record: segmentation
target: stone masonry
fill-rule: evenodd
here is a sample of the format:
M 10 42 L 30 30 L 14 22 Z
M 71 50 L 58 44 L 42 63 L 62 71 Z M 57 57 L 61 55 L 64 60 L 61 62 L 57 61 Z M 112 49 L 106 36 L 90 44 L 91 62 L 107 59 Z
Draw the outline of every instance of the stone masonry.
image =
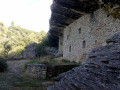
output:
M 66 72 L 63 77 L 59 82 L 56 82 L 54 86 L 48 87 L 48 89 L 46 90 L 120 90 L 120 32 L 118 33 L 117 33 L 106 41 L 107 45 L 103 46 L 93 49 L 89 55 L 87 60 L 86 61 L 82 66 L 75 68 L 70 71 Z
M 63 43 L 62 41 L 63 47 L 63 58 L 64 58 L 71 61 L 84 62 L 86 58 L 92 49 L 97 47 L 101 45 L 103 46 L 107 43 L 104 43 L 104 41 L 113 35 L 117 32 L 120 32 L 120 20 L 112 17 L 113 16 L 108 16 L 108 13 L 102 9 L 99 9 L 93 13 L 89 14 L 87 14 L 81 17 L 68 26 L 62 31 L 64 31 L 63 38 Z M 61 45 L 60 47 L 60 51 L 62 51 L 61 49 Z M 60 41 L 61 43 L 61 38 Z
M 68 65 L 70 64 L 62 65 L 55 65 L 41 64 L 28 64 L 26 70 L 26 75 L 34 77 L 37 77 L 35 78 L 40 77 L 44 79 L 47 78 L 52 78 L 57 76 L 61 73 L 65 72 L 72 69 L 72 68 L 77 67 L 80 65 L 78 64 L 72 64 Z
M 36 77 L 46 78 L 47 66 L 43 64 L 28 64 L 27 67 L 26 71 L 26 75 L 33 76 L 31 77 L 35 77 L 38 78 Z

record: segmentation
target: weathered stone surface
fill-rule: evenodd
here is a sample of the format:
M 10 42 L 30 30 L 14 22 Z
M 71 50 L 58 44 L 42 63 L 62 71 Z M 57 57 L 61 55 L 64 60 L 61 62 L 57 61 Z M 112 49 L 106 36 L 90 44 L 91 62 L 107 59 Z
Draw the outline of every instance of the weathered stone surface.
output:
M 36 50 L 37 43 L 31 43 L 28 47 L 27 45 L 25 52 L 23 54 L 23 58 L 26 59 L 32 59 L 37 57 L 35 50 Z
M 100 47 L 93 49 L 89 55 L 89 56 L 86 62 L 82 66 L 75 68 L 72 70 L 65 73 L 61 75 L 62 79 L 53 86 L 47 88 L 49 89 L 46 90 L 120 90 L 120 43 L 117 43 L 120 42 L 120 33 L 118 33 L 114 35 L 114 36 L 107 40 L 107 41 L 118 42 L 116 43 L 118 44 L 111 43 L 113 44 L 108 44 L 105 46 Z
M 108 44 L 120 44 L 120 35 L 119 37 L 120 32 L 118 33 L 117 33 L 112 37 L 106 41 Z
M 26 70 L 26 74 L 30 76 L 38 78 L 36 77 L 40 77 L 44 79 L 46 78 L 50 78 L 55 77 L 61 73 L 65 72 L 75 67 L 80 66 L 78 65 L 73 65 L 75 64 L 71 65 L 54 65 L 40 64 L 28 64 Z
M 60 27 L 59 29 L 62 30 L 71 23 L 75 20 L 82 16 L 82 15 L 86 15 L 84 14 L 92 12 L 96 10 L 97 10 L 99 6 L 98 4 L 98 0 L 91 0 L 93 1 L 85 0 L 53 0 L 53 4 L 51 5 L 51 9 L 52 13 L 50 21 L 50 30 L 54 30 L 54 31 L 58 29 L 53 29 L 52 27 Z
M 98 9 L 100 10 L 95 11 L 92 17 L 91 14 L 88 14 L 83 16 L 77 20 L 75 21 L 65 28 L 64 27 L 63 40 L 63 58 L 64 58 L 71 61 L 82 62 L 84 62 L 88 55 L 92 49 L 97 47 L 100 46 L 104 46 L 106 44 L 105 41 L 106 40 L 110 37 L 114 35 L 116 33 L 120 31 L 120 20 L 118 19 L 116 19 L 111 16 L 107 17 L 107 12 L 102 9 Z M 59 44 L 59 49 L 61 49 L 60 45 Z M 61 42 L 60 38 L 59 41 L 60 42 Z M 104 56 L 104 53 L 100 53 L 103 54 Z M 109 44 L 110 46 L 110 43 Z
M 34 77 L 38 78 L 36 77 L 46 78 L 47 66 L 43 64 L 29 64 L 27 65 L 26 74 L 30 76 Z
M 50 28 L 54 27 L 58 27 L 59 26 L 63 27 L 63 28 L 67 26 L 71 23 L 79 18 L 84 15 L 90 13 L 92 13 L 98 9 L 102 7 L 106 7 L 104 6 L 109 5 L 110 8 L 114 8 L 113 7 L 115 8 L 117 3 L 119 6 L 120 2 L 119 0 L 53 0 L 53 4 L 51 5 L 51 9 L 52 13 L 50 21 Z M 113 10 L 114 13 L 110 14 L 116 17 L 115 13 L 116 14 L 116 9 L 114 12 Z M 51 29 L 49 30 L 54 30 L 54 31 L 58 29 Z M 120 13 L 118 12 L 117 12 L 118 15 Z M 111 13 L 111 12 L 107 11 L 110 13 Z M 65 19 L 62 18 L 64 17 Z M 63 30 L 62 28 L 60 29 Z M 114 6 L 115 4 L 115 7 Z

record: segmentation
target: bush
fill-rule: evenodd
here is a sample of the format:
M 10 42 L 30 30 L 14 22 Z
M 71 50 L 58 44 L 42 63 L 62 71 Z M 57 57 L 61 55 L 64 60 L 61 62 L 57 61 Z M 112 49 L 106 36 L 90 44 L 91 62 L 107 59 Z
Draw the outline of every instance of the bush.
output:
M 8 66 L 6 62 L 1 58 L 0 59 L 0 72 L 2 72 L 6 71 Z
M 46 49 L 47 45 L 46 39 L 43 39 L 42 42 L 37 45 L 36 50 L 37 57 L 39 57 L 39 58 L 43 56 L 47 55 Z

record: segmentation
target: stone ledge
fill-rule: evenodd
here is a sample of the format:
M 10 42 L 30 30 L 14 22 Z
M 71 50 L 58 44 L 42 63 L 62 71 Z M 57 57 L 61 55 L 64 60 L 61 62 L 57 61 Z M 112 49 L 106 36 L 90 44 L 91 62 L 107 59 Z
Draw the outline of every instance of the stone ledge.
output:
M 72 64 L 68 65 L 70 64 L 66 65 L 53 65 L 39 64 L 28 64 L 27 66 L 26 73 L 25 71 L 26 75 L 34 77 L 38 78 L 36 77 L 40 77 L 44 79 L 46 78 L 50 78 L 58 76 L 59 74 L 67 71 L 72 69 L 73 68 L 80 65 L 75 64 Z

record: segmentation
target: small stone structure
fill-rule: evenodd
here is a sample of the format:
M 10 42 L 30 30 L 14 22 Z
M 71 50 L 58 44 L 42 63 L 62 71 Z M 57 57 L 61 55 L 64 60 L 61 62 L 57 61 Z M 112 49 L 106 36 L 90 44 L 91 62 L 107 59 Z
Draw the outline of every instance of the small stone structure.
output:
M 50 78 L 58 76 L 59 74 L 67 71 L 77 66 L 80 66 L 76 64 L 77 65 L 72 64 L 74 65 L 54 65 L 40 64 L 29 64 L 27 65 L 26 74 L 30 76 L 38 78 L 36 77 L 40 77 L 44 79 L 46 78 Z
M 37 43 L 31 43 L 31 44 L 27 46 L 25 52 L 24 52 L 22 57 L 25 59 L 32 59 L 37 57 L 36 52 L 35 53 L 36 49 Z
M 34 77 L 38 78 L 36 77 L 46 78 L 46 76 L 47 66 L 44 64 L 29 64 L 27 65 L 26 74 L 30 76 Z
M 120 32 L 119 32 L 112 37 L 106 41 L 107 45 L 103 46 L 93 49 L 89 55 L 89 56 L 85 63 L 81 66 L 73 69 L 61 75 L 62 79 L 53 86 L 47 88 L 49 89 L 46 90 L 120 90 Z

